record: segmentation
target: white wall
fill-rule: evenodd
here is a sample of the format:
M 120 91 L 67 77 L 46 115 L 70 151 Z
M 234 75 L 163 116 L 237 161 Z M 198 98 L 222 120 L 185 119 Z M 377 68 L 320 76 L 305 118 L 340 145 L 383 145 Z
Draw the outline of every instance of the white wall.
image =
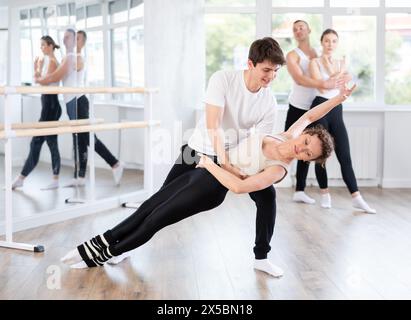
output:
M 195 119 L 194 107 L 201 105 L 201 100 L 203 95 L 205 74 L 205 40 L 203 22 L 203 0 L 196 1 L 188 0 L 171 1 L 163 0 L 151 0 L 145 2 L 145 52 L 146 66 L 145 77 L 147 86 L 159 87 L 160 91 L 154 98 L 153 118 L 162 121 L 161 128 L 154 133 L 155 144 L 154 149 L 154 160 L 165 159 L 164 163 L 154 165 L 154 190 L 161 186 L 178 152 L 182 142 L 174 130 L 181 124 L 183 130 L 194 127 Z M 159 143 L 165 147 L 159 149 Z
M 384 144 L 384 155 L 383 178 L 382 187 L 398 187 L 411 188 L 411 132 L 410 128 L 411 124 L 411 111 L 395 111 L 385 113 L 384 134 L 385 143 Z

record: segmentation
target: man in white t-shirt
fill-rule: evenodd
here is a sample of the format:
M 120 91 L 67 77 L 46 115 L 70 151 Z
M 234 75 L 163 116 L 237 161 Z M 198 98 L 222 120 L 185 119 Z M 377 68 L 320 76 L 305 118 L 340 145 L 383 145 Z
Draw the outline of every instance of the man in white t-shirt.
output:
M 213 157 L 215 161 L 225 169 L 241 178 L 240 170 L 231 165 L 228 157 L 227 150 L 237 145 L 240 140 L 247 137 L 251 130 L 262 133 L 273 133 L 276 109 L 276 100 L 270 89 L 271 82 L 276 76 L 277 71 L 286 62 L 283 53 L 279 45 L 274 39 L 268 37 L 254 41 L 249 50 L 248 70 L 226 71 L 218 71 L 212 75 L 209 81 L 205 99 L 206 109 L 204 117 L 199 121 L 193 134 L 186 145 L 182 146 L 180 155 L 167 177 L 163 187 L 185 173 L 195 169 L 199 158 L 198 153 L 206 154 Z M 268 260 L 267 255 L 271 248 L 270 243 L 273 234 L 276 212 L 275 190 L 272 185 L 268 188 L 257 192 L 250 193 L 250 197 L 256 203 L 257 211 L 256 219 L 255 260 L 254 268 L 268 273 L 277 277 L 282 276 L 283 271 Z M 197 174 L 198 184 L 211 183 L 209 179 L 203 179 Z M 217 180 L 213 178 L 216 188 L 221 188 Z M 205 169 L 203 175 L 210 175 Z M 212 187 L 207 185 L 204 192 Z

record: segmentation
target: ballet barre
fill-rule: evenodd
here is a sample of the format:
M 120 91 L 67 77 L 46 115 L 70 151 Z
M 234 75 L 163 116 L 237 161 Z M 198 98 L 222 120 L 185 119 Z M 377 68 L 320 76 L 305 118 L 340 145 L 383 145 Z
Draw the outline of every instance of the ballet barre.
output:
M 136 128 L 143 128 L 145 132 L 144 159 L 144 188 L 150 196 L 152 193 L 152 176 L 151 147 L 152 127 L 160 124 L 159 121 L 152 121 L 152 95 L 159 90 L 155 88 L 129 87 L 71 87 L 37 86 L 30 87 L 24 86 L 8 86 L 4 87 L 0 87 L 0 96 L 4 95 L 5 102 L 4 109 L 4 122 L 0 129 L 0 140 L 5 140 L 5 241 L 0 241 L 0 247 L 25 250 L 35 252 L 43 252 L 45 246 L 13 242 L 12 173 L 12 142 L 13 138 L 56 135 L 72 133 L 72 134 L 89 132 L 90 138 L 90 154 L 89 158 L 90 172 L 90 201 L 95 201 L 95 172 L 94 149 L 94 136 L 93 132 L 99 131 L 116 130 Z M 144 121 L 134 121 L 114 123 L 103 123 L 104 119 L 98 119 L 94 118 L 94 109 L 93 96 L 90 96 L 90 115 L 89 119 L 63 121 L 55 121 L 31 123 L 11 123 L 10 119 L 12 104 L 10 99 L 10 95 L 41 94 L 112 94 L 115 93 L 128 93 L 143 94 L 147 97 L 144 109 Z M 71 201 L 66 200 L 66 203 Z
M 11 129 L 31 129 L 46 128 L 50 128 L 70 126 L 78 126 L 91 124 L 98 123 L 103 123 L 105 119 L 99 118 L 92 121 L 89 119 L 58 121 L 44 121 L 40 122 L 20 123 L 15 123 L 11 124 Z M 0 131 L 4 130 L 4 126 L 0 124 Z
M 82 125 L 74 126 L 65 126 L 46 128 L 36 128 L 12 130 L 5 131 L 5 130 L 0 131 L 0 139 L 16 138 L 21 137 L 29 137 L 44 136 L 65 134 L 72 133 L 80 133 L 91 132 L 104 131 L 124 129 L 137 128 L 143 128 L 154 125 L 158 125 L 160 123 L 152 120 L 150 123 L 143 121 L 134 121 L 132 122 L 113 123 L 103 124 Z

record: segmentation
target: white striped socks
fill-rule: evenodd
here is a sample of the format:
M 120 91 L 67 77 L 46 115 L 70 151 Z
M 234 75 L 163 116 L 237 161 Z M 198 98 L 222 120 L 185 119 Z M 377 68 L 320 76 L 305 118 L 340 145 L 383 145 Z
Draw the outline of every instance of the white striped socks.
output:
M 105 238 L 104 235 L 98 235 L 90 240 L 85 242 L 77 247 L 77 249 L 80 255 L 84 261 L 89 260 L 91 260 L 100 256 L 104 249 L 108 248 L 109 244 Z

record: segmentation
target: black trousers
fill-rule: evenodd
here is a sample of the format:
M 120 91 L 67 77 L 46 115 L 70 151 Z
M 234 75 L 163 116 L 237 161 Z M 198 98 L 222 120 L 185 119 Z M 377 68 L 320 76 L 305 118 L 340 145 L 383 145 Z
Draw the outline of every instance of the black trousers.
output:
M 89 133 L 79 133 L 77 134 L 73 134 L 73 146 L 75 158 L 75 165 L 77 166 L 77 154 L 79 158 L 79 168 L 77 173 L 77 167 L 74 174 L 75 179 L 78 176 L 84 178 L 86 174 L 88 155 L 89 137 Z M 66 104 L 67 113 L 70 120 L 85 119 L 89 119 L 89 102 L 86 96 L 82 95 L 81 97 L 73 99 Z M 96 153 L 102 157 L 110 167 L 111 167 L 119 161 L 114 156 L 102 142 L 94 134 L 95 140 L 95 149 Z
M 304 191 L 306 183 L 306 178 L 308 173 L 308 169 L 309 163 L 303 162 L 305 161 L 298 160 L 297 162 L 296 179 L 296 191 Z M 290 104 L 289 103 L 289 108 L 287 112 L 286 122 L 285 125 L 285 131 L 286 131 L 303 115 L 308 111 L 306 110 L 300 109 Z
M 228 190 L 204 168 L 194 168 L 199 159 L 197 152 L 186 145 L 182 147 L 180 155 L 159 191 L 147 200 L 129 217 L 112 229 L 106 232 L 107 238 L 111 242 L 110 250 L 114 256 L 136 248 L 144 244 L 158 231 L 167 226 L 175 223 L 200 212 L 210 210 L 220 205 L 224 200 Z M 256 259 L 265 259 L 271 248 L 269 244 L 273 233 L 276 213 L 274 188 L 272 186 L 261 191 L 250 193 L 250 197 L 255 201 L 257 206 L 256 237 L 254 251 Z M 216 157 L 212 157 L 215 163 L 217 161 Z
M 325 116 L 311 125 L 312 126 L 320 124 L 329 132 L 334 139 L 335 143 L 335 153 L 340 165 L 343 179 L 350 193 L 358 192 L 358 188 L 356 179 L 352 165 L 348 134 L 343 119 L 343 108 L 341 104 L 332 110 Z M 321 189 L 324 189 L 328 188 L 328 180 L 326 168 L 318 164 L 315 164 L 315 172 L 318 183 Z M 302 162 L 301 166 L 296 169 L 301 171 L 298 174 L 301 180 L 299 184 L 300 189 L 304 190 L 309 167 L 309 162 Z M 312 108 L 328 100 L 318 96 L 313 101 L 311 107 Z
M 59 175 L 61 164 L 61 160 L 59 151 L 58 146 L 58 139 L 57 135 L 51 135 L 49 136 L 45 136 L 33 137 L 30 144 L 30 149 L 28 157 L 26 160 L 20 175 L 27 177 L 32 171 L 38 163 L 42 146 L 45 140 L 50 150 L 51 158 L 53 175 Z M 41 115 L 39 121 L 56 121 L 60 118 L 62 111 L 60 104 L 58 100 L 58 96 L 54 94 L 49 94 L 47 95 L 41 95 L 41 105 L 42 103 Z

